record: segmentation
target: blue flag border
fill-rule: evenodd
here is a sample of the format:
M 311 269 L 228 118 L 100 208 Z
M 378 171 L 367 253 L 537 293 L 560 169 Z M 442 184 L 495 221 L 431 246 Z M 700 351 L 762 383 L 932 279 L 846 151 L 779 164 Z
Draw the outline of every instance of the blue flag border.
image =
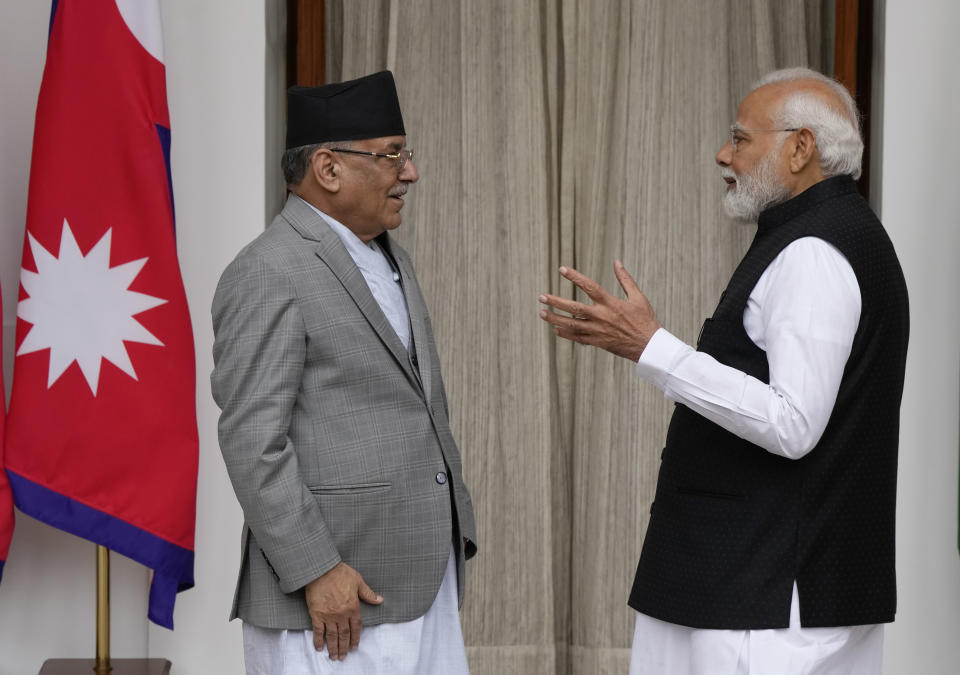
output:
M 169 128 L 157 123 L 155 127 L 160 144 L 166 170 L 168 190 L 168 194 L 170 201 L 172 223 L 175 236 L 176 232 L 176 221 L 172 177 L 170 154 L 171 142 L 171 131 Z
M 176 593 L 194 587 L 194 552 L 165 540 L 116 517 L 88 506 L 28 479 L 8 469 L 7 473 L 16 505 L 20 511 L 47 524 L 108 548 L 148 567 L 154 571 L 149 597 L 148 618 L 155 623 L 172 630 Z

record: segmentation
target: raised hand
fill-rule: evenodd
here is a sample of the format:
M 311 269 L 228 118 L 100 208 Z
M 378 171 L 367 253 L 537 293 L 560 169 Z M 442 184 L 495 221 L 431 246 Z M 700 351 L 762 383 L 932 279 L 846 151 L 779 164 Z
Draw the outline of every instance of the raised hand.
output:
M 623 301 L 608 292 L 596 282 L 572 268 L 560 267 L 560 274 L 586 293 L 593 303 L 588 304 L 547 294 L 539 296 L 538 300 L 549 307 L 540 311 L 540 317 L 552 326 L 556 335 L 575 342 L 598 347 L 632 361 L 637 361 L 652 336 L 661 325 L 657 319 L 648 301 L 622 263 L 618 259 L 614 264 L 615 274 L 627 297 Z M 558 314 L 557 310 L 565 312 L 570 316 Z

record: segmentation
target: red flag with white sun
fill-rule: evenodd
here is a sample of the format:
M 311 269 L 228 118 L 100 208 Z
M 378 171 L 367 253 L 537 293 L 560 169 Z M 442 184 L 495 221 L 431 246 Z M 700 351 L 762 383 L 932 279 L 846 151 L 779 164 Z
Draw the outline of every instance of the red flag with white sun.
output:
M 60 0 L 53 3 L 46 62 L 37 107 L 16 333 L 14 380 L 6 432 L 6 466 L 17 507 L 28 515 L 121 553 L 153 569 L 148 616 L 157 623 L 171 628 L 176 592 L 192 586 L 197 463 L 194 348 L 188 310 L 177 259 L 169 165 L 169 126 L 157 0 Z

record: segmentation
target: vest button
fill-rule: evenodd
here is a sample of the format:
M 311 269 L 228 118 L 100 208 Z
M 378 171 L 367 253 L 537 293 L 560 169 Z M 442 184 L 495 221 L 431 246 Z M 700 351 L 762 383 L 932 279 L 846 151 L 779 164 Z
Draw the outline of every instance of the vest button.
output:
M 446 473 L 441 471 L 436 474 L 435 479 L 438 484 L 442 485 L 447 482 L 447 477 Z

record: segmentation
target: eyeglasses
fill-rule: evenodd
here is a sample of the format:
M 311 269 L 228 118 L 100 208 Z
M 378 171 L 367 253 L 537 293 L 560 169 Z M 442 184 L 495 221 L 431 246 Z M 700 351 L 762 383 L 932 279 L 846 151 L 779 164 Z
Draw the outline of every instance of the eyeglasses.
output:
M 330 148 L 331 151 L 370 156 L 381 158 L 386 158 L 394 160 L 397 173 L 402 172 L 408 160 L 412 159 L 414 153 L 414 149 L 403 149 L 394 154 L 389 154 L 341 148 Z
M 771 129 L 745 129 L 735 125 L 730 128 L 730 144 L 736 152 L 741 141 L 748 140 L 742 136 L 742 134 L 759 133 L 770 133 L 791 132 L 799 130 L 799 128 Z

